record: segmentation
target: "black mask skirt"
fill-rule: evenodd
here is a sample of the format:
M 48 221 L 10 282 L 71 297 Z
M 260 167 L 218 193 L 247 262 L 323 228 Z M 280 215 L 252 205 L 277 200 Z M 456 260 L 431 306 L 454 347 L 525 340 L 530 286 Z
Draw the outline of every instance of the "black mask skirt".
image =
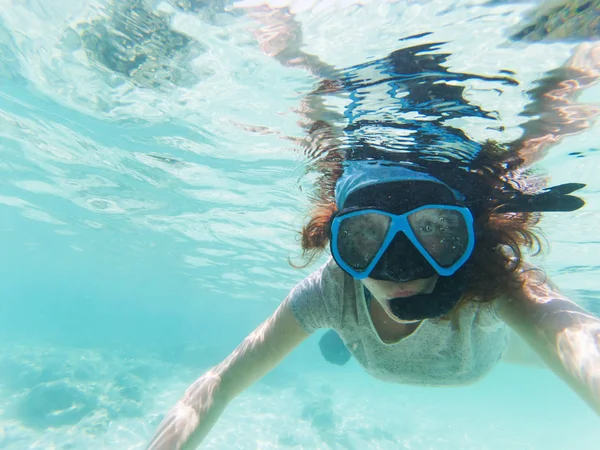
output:
M 464 291 L 465 284 L 460 275 L 456 275 L 449 277 L 441 277 L 439 278 L 433 291 L 428 294 L 419 294 L 408 297 L 397 298 L 389 300 L 392 313 L 399 319 L 409 321 L 420 321 L 426 319 L 439 318 L 450 313 L 460 300 Z

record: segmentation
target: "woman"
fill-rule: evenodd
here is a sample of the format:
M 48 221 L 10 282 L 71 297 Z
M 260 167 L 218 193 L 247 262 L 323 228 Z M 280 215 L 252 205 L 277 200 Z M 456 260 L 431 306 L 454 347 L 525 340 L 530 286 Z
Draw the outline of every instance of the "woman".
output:
M 150 447 L 154 449 L 196 448 L 232 399 L 279 363 L 294 348 L 318 328 L 334 328 L 361 365 L 372 375 L 389 381 L 426 385 L 457 385 L 475 382 L 489 372 L 500 360 L 508 345 L 506 323 L 531 345 L 545 362 L 600 414 L 599 340 L 600 321 L 557 292 L 555 287 L 520 262 L 519 245 L 531 238 L 519 218 L 533 210 L 573 210 L 583 202 L 567 194 L 581 185 L 565 185 L 537 195 L 517 194 L 509 201 L 478 210 L 468 196 L 427 173 L 384 162 L 354 161 L 345 164 L 344 173 L 336 183 L 335 206 L 317 211 L 303 233 L 305 251 L 323 247 L 329 235 L 333 258 L 294 288 L 272 317 L 255 330 L 228 358 L 197 380 L 164 419 Z
M 317 328 L 334 328 L 360 364 L 373 376 L 395 382 L 425 385 L 456 385 L 472 383 L 486 375 L 502 358 L 508 346 L 508 325 L 531 345 L 548 366 L 600 414 L 599 340 L 600 321 L 560 294 L 541 274 L 521 261 L 521 248 L 536 241 L 530 230 L 537 211 L 573 211 L 584 203 L 569 193 L 583 186 L 578 184 L 563 185 L 535 194 L 523 193 L 504 180 L 512 167 L 497 145 L 485 144 L 467 171 L 430 166 L 428 171 L 410 164 L 380 160 L 340 160 L 332 157 L 320 183 L 320 201 L 302 235 L 303 250 L 310 253 L 331 246 L 332 259 L 294 288 L 272 317 L 255 330 L 228 358 L 198 379 L 164 419 L 149 448 L 155 449 L 196 448 L 232 399 L 270 370 Z
M 522 155 L 523 142 L 511 147 L 489 142 L 481 145 L 434 119 L 396 122 L 382 118 L 351 116 L 360 109 L 370 112 L 354 94 L 349 125 L 339 134 L 328 124 L 320 120 L 318 96 L 309 96 L 311 120 L 308 144 L 320 175 L 312 217 L 302 232 L 302 249 L 311 259 L 330 246 L 332 258 L 293 289 L 279 308 L 221 363 L 196 380 L 163 420 L 150 445 L 151 449 L 195 448 L 205 437 L 230 401 L 270 370 L 317 328 L 332 328 L 364 369 L 379 379 L 410 384 L 443 386 L 471 384 L 488 374 L 507 353 L 510 328 L 526 341 L 549 367 L 600 415 L 600 321 L 561 294 L 540 271 L 524 263 L 520 252 L 539 243 L 532 230 L 541 212 L 572 211 L 584 206 L 582 200 L 570 194 L 584 185 L 569 184 L 547 189 L 533 186 L 521 166 L 533 156 L 529 149 Z M 408 95 L 393 95 L 404 102 L 402 108 L 430 115 L 439 114 L 446 120 L 454 115 L 485 117 L 489 114 L 464 102 L 459 75 L 444 70 L 443 54 L 436 55 L 434 47 L 417 47 L 393 53 L 384 61 L 371 62 L 368 67 L 386 67 L 387 86 L 401 86 Z M 362 92 L 378 83 L 361 78 L 364 65 L 335 82 L 324 83 L 320 92 Z M 410 152 L 402 151 L 407 135 L 416 136 Z M 424 84 L 419 72 L 438 77 Z

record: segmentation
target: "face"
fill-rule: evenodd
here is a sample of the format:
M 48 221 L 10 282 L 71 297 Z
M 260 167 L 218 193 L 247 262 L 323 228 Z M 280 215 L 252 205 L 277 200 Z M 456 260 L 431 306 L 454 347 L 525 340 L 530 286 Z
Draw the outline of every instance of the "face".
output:
M 406 282 L 398 282 L 378 280 L 370 278 L 366 278 L 362 280 L 363 285 L 367 288 L 382 307 L 388 316 L 397 323 L 410 323 L 418 321 L 405 321 L 398 318 L 393 314 L 390 305 L 390 300 L 395 298 L 408 297 L 418 294 L 430 294 L 434 289 L 438 278 L 438 274 L 428 278 L 414 280 Z
M 344 209 L 355 208 L 373 209 L 397 215 L 406 214 L 411 237 L 400 229 L 386 245 L 386 249 L 372 268 L 369 277 L 361 280 L 392 321 L 400 323 L 418 322 L 423 314 L 417 311 L 439 308 L 438 301 L 426 297 L 434 291 L 439 278 L 436 270 L 426 258 L 425 254 L 441 267 L 448 267 L 455 263 L 464 253 L 469 240 L 465 221 L 460 211 L 440 208 L 427 208 L 427 205 L 439 204 L 453 206 L 453 194 L 446 188 L 430 184 L 379 185 L 360 189 L 350 196 L 344 205 Z M 335 244 L 338 258 L 351 269 L 359 272 L 366 269 L 380 249 L 394 219 L 384 214 L 373 213 L 357 214 L 350 210 L 348 218 L 341 218 L 336 229 Z M 427 302 L 423 309 L 415 307 L 413 302 Z M 406 313 L 402 312 L 402 308 L 408 308 Z M 403 320 L 398 317 L 404 317 L 411 320 Z

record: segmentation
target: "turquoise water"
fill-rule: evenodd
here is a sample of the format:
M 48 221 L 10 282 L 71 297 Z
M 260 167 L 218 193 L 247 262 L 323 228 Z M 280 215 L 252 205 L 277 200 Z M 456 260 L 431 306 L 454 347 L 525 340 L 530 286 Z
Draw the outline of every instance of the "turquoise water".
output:
M 293 286 L 319 264 L 297 271 L 286 260 L 300 256 L 296 233 L 303 222 L 312 180 L 304 171 L 309 160 L 293 138 L 303 137 L 298 109 L 319 78 L 300 68 L 284 67 L 257 46 L 256 29 L 261 27 L 245 10 L 216 2 L 181 10 L 160 2 L 131 2 L 133 13 L 123 2 L 1 1 L 0 6 L 0 355 L 0 449 L 62 449 L 143 448 L 166 411 L 198 375 L 221 360 L 279 304 Z M 464 388 L 429 389 L 387 384 L 368 377 L 354 361 L 341 369 L 323 362 L 314 335 L 281 365 L 231 404 L 206 440 L 203 448 L 478 449 L 593 449 L 600 438 L 598 419 L 583 402 L 547 370 L 502 364 L 480 383 Z M 532 101 L 527 92 L 550 71 L 562 65 L 583 40 L 570 38 L 516 43 L 508 38 L 529 18 L 535 3 L 466 1 L 458 2 L 345 2 L 295 3 L 292 8 L 303 31 L 304 51 L 339 69 L 383 57 L 403 45 L 398 39 L 431 31 L 430 42 L 445 42 L 449 71 L 494 76 L 510 69 L 520 84 L 512 86 L 478 80 L 468 82 L 468 100 L 498 113 L 494 126 L 473 116 L 452 122 L 477 140 L 492 138 L 506 143 L 518 137 L 527 118 L 518 114 Z M 570 297 L 598 313 L 598 250 L 600 128 L 596 126 L 563 139 L 535 168 L 556 183 L 585 182 L 586 208 L 576 213 L 545 217 L 541 225 L 552 247 L 536 259 Z M 599 84 L 584 91 L 577 102 L 588 106 L 600 100 Z M 328 109 L 342 111 L 346 98 L 328 98 Z M 101 30 L 112 27 L 130 35 L 122 41 Z

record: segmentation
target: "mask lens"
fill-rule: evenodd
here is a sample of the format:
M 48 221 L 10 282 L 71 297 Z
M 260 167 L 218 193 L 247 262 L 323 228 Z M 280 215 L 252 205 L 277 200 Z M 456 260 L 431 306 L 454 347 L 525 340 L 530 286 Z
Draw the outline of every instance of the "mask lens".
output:
M 467 250 L 468 244 L 468 234 L 466 222 L 462 214 L 458 211 L 432 208 L 427 208 L 413 213 L 408 216 L 408 221 L 415 236 L 419 242 L 433 259 L 442 267 L 450 267 L 455 263 L 464 255 Z
M 385 239 L 390 226 L 391 221 L 390 217 L 382 214 L 372 213 L 366 213 L 348 217 L 341 220 L 336 243 L 341 258 L 356 271 L 364 271 L 369 265 L 381 247 Z

